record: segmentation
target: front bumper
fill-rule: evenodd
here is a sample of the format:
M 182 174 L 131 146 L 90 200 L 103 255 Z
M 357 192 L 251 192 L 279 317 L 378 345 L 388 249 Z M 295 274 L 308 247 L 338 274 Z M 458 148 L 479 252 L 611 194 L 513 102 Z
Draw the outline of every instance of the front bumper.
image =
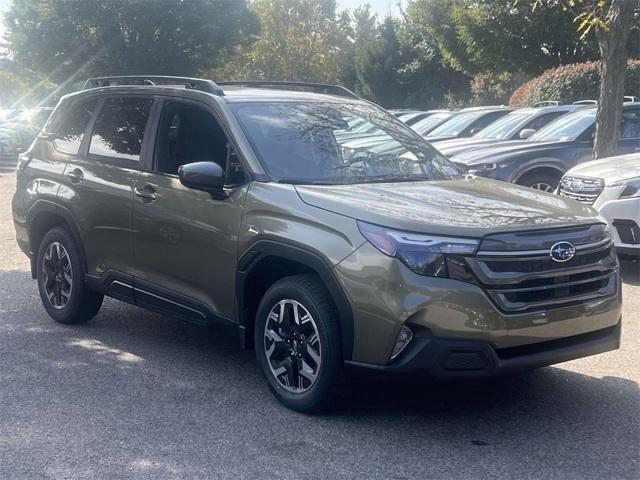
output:
M 518 347 L 497 349 L 487 342 L 454 340 L 438 338 L 421 338 L 413 341 L 395 362 L 383 366 L 350 361 L 346 362 L 348 370 L 353 374 L 358 376 L 423 377 L 436 380 L 465 379 L 480 379 L 494 377 L 568 361 L 617 349 L 620 347 L 621 319 L 616 325 L 584 334 Z

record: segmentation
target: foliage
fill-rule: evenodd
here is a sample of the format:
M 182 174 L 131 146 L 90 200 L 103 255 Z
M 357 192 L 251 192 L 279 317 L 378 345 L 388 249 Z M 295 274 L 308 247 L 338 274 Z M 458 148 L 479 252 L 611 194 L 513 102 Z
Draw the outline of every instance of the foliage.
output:
M 504 104 L 508 103 L 514 89 L 523 82 L 524 78 L 521 74 L 516 74 L 509 72 L 501 72 L 496 74 L 480 74 L 475 76 L 471 83 L 471 90 L 474 105 L 487 105 Z
M 3 69 L 4 70 L 0 70 L 0 108 L 7 108 L 12 106 L 28 91 L 28 87 L 18 76 L 13 73 Z
M 567 104 L 578 100 L 591 99 L 598 99 L 600 86 L 600 61 L 561 66 L 546 71 L 541 75 L 530 80 L 515 90 L 510 100 L 511 105 L 519 107 L 530 106 L 537 101 L 550 100 L 556 100 Z M 640 60 L 629 60 L 627 64 L 625 80 L 628 95 L 640 96 Z
M 236 51 L 236 58 L 216 73 L 230 79 L 256 79 L 331 82 L 338 82 L 350 44 L 348 38 L 350 31 L 350 21 L 348 14 L 337 15 L 335 0 L 256 0 L 250 4 L 258 18 L 261 26 L 261 33 L 257 39 L 250 47 Z
M 53 81 L 60 83 L 71 83 L 91 75 L 136 74 L 170 74 L 191 75 L 224 63 L 233 47 L 250 39 L 258 27 L 255 17 L 248 9 L 245 1 L 203 0 L 89 0 L 77 1 L 55 0 L 15 0 L 5 17 L 7 47 L 10 56 L 24 67 L 40 72 Z
M 558 14 L 556 0 L 539 0 L 537 7 L 533 12 L 526 2 L 515 3 L 511 0 L 412 0 L 407 7 L 407 16 L 433 36 L 444 59 L 452 67 L 473 76 L 487 73 L 498 74 L 505 72 L 533 75 L 560 64 L 580 62 L 597 58 L 598 50 L 594 40 L 581 41 L 570 16 Z

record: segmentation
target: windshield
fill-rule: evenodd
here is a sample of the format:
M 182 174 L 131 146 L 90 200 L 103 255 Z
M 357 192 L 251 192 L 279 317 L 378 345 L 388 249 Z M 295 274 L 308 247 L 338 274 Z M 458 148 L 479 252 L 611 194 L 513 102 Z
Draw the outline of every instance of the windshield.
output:
M 486 113 L 485 111 L 479 111 L 473 112 L 462 113 L 452 118 L 430 132 L 427 136 L 429 137 L 452 136 L 456 136 L 477 119 Z
M 516 112 L 512 112 L 487 126 L 475 135 L 474 138 L 483 139 L 504 139 L 524 121 L 533 116 L 531 113 Z
M 577 139 L 582 133 L 594 123 L 596 111 L 595 109 L 589 109 L 572 113 L 561 117 L 544 127 L 530 137 L 530 141 L 564 141 Z
M 424 135 L 428 133 L 436 126 L 450 118 L 453 114 L 449 112 L 444 112 L 442 113 L 437 113 L 423 119 L 417 122 L 411 126 L 412 129 L 421 135 Z
M 254 150 L 269 173 L 279 181 L 284 183 L 339 184 L 402 181 L 441 180 L 460 177 L 460 173 L 450 162 L 437 151 L 390 114 L 374 106 L 365 105 L 309 102 L 305 103 L 238 103 L 230 105 Z M 360 119 L 372 126 L 374 130 L 363 134 L 357 140 L 345 134 L 350 133 L 350 126 Z

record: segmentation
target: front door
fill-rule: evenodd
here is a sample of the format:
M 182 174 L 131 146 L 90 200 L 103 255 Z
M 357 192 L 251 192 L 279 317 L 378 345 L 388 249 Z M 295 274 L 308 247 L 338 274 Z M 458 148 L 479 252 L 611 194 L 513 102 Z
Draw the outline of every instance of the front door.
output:
M 208 322 L 213 316 L 234 320 L 235 279 L 237 259 L 237 242 L 243 204 L 247 189 L 234 149 L 209 106 L 201 103 L 181 100 L 165 100 L 158 124 L 152 166 L 137 177 L 133 210 L 136 301 L 139 305 L 164 311 L 195 321 Z M 209 193 L 188 188 L 181 184 L 177 174 L 179 166 L 198 161 L 216 162 L 227 172 L 228 196 L 222 199 L 214 198 Z

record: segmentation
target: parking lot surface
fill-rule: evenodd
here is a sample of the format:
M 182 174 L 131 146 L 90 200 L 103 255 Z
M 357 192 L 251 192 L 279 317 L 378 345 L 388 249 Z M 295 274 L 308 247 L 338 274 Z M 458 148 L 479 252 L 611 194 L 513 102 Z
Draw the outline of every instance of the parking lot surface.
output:
M 390 384 L 360 381 L 355 384 L 353 401 L 341 411 L 315 416 L 300 415 L 284 408 L 273 398 L 260 376 L 252 352 L 239 349 L 236 337 L 221 329 L 204 329 L 108 299 L 97 317 L 86 326 L 67 327 L 53 323 L 41 306 L 36 284 L 30 277 L 27 258 L 16 248 L 9 204 L 16 180 L 13 172 L 0 172 L 0 478 L 107 479 L 134 478 L 162 479 L 185 478 L 450 479 L 502 478 L 507 479 L 635 479 L 640 477 L 640 276 L 638 263 L 624 262 L 624 320 L 621 350 L 490 382 L 446 385 Z

